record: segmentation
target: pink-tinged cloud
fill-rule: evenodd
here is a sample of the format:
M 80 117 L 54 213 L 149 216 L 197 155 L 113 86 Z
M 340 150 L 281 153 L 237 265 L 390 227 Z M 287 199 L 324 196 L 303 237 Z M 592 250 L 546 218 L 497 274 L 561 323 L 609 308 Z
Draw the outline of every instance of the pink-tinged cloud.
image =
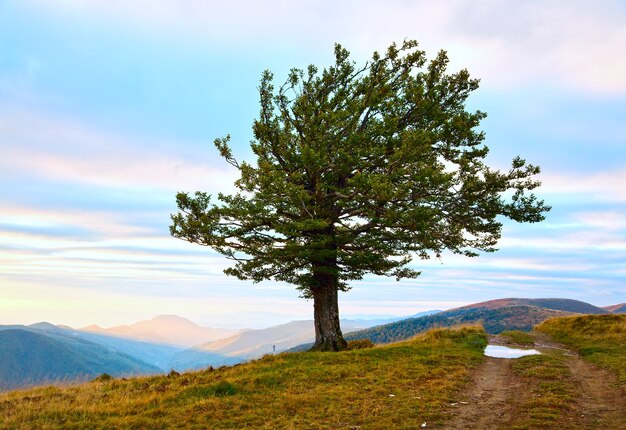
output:
M 97 236 L 110 239 L 130 237 L 140 239 L 153 234 L 152 230 L 140 225 L 133 224 L 125 217 L 126 213 L 94 210 L 82 210 L 68 209 L 58 210 L 41 207 L 31 207 L 4 203 L 0 203 L 0 222 L 6 226 L 27 227 L 38 228 L 44 234 L 46 229 L 65 228 L 74 228 L 80 231 L 89 231 Z
M 605 171 L 597 173 L 547 173 L 541 175 L 542 186 L 540 190 L 542 194 L 580 195 L 585 196 L 590 200 L 621 203 L 626 201 L 626 169 L 611 171 Z
M 622 212 L 615 210 L 611 210 L 609 211 L 586 211 L 573 214 L 572 217 L 580 226 L 600 229 L 608 233 L 614 233 L 622 230 L 626 230 L 626 212 Z
M 199 0 L 139 0 L 131 2 L 119 0 L 28 0 L 28 5 L 63 20 L 105 20 L 112 26 L 149 37 L 158 36 L 175 43 L 219 46 L 226 43 L 231 47 L 295 44 L 302 49 L 319 53 L 323 46 L 327 52 L 334 42 L 340 42 L 364 55 L 375 49 L 384 50 L 389 42 L 412 38 L 420 40 L 431 53 L 442 48 L 450 51 L 455 65 L 465 67 L 491 85 L 498 83 L 503 86 L 537 81 L 566 86 L 575 90 L 606 94 L 626 91 L 626 56 L 620 54 L 626 44 L 626 10 L 619 1 L 522 1 L 457 0 L 442 2 L 398 0 L 384 2 L 370 1 L 255 1 L 207 2 Z
M 0 115 L 0 134 L 2 138 L 2 156 L 0 160 L 0 176 L 18 174 L 22 177 L 32 177 L 55 181 L 132 189 L 160 189 L 174 192 L 201 189 L 212 191 L 228 191 L 236 177 L 236 171 L 220 158 L 211 144 L 206 143 L 206 156 L 201 160 L 184 157 L 186 145 L 190 142 L 151 142 L 136 140 L 92 127 L 70 119 L 19 112 L 11 112 Z

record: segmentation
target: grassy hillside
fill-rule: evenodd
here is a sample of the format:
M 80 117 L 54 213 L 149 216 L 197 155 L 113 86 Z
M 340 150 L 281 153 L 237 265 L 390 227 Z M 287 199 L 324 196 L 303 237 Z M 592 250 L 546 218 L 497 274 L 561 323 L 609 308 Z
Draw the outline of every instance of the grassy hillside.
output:
M 555 340 L 570 346 L 577 350 L 583 358 L 617 373 L 620 386 L 626 386 L 626 343 L 626 314 L 618 315 L 592 315 L 553 319 L 548 320 L 539 325 L 535 330 L 548 334 Z
M 443 420 L 445 407 L 455 399 L 455 394 L 468 379 L 470 371 L 483 360 L 482 352 L 487 340 L 483 330 L 475 326 L 458 329 L 442 329 L 429 332 L 409 341 L 380 347 L 334 353 L 284 353 L 233 367 L 179 375 L 94 382 L 67 388 L 41 388 L 0 395 L 0 428 L 61 428 L 65 429 L 100 428 L 170 428 L 179 427 L 205 429 L 331 429 L 416 429 L 426 422 L 429 427 Z
M 436 327 L 448 327 L 463 324 L 473 324 L 478 323 L 482 324 L 487 332 L 494 334 L 509 330 L 518 330 L 529 331 L 537 324 L 549 318 L 570 315 L 566 312 L 530 306 L 510 306 L 495 309 L 481 308 L 473 309 L 460 309 L 443 312 L 418 318 L 412 318 L 347 334 L 345 338 L 349 340 L 358 339 L 369 339 L 376 343 L 386 343 L 404 340 L 424 331 Z
M 0 391 L 31 385 L 62 380 L 90 379 L 101 373 L 110 373 L 115 375 L 144 374 L 159 372 L 160 369 L 125 355 L 116 353 L 96 344 L 79 339 L 56 338 L 26 330 L 16 329 L 0 330 Z

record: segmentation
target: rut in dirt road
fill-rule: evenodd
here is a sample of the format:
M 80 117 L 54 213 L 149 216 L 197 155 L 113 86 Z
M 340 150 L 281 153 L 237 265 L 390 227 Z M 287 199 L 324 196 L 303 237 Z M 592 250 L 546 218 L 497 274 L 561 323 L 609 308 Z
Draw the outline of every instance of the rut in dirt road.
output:
M 586 428 L 609 429 L 626 429 L 626 393 L 622 390 L 615 388 L 615 377 L 606 371 L 595 366 L 583 360 L 576 354 L 569 351 L 565 353 L 567 357 L 566 363 L 571 373 L 573 380 L 579 388 L 579 394 L 576 404 L 576 413 L 582 422 L 586 424 Z M 565 349 L 563 345 L 553 342 L 545 335 L 537 333 L 536 338 L 540 348 L 551 349 Z
M 486 357 L 485 361 L 478 370 L 474 378 L 473 386 L 467 394 L 461 397 L 461 401 L 450 406 L 458 409 L 457 413 L 453 419 L 441 428 L 447 429 L 499 429 L 506 425 L 512 418 L 514 396 L 519 396 L 523 386 L 520 381 L 513 378 L 510 359 Z
M 591 365 L 579 359 L 569 359 L 568 363 L 574 379 L 581 388 L 581 395 L 577 402 L 577 411 L 581 417 L 586 422 L 590 424 L 588 428 L 609 429 L 626 429 L 626 397 L 623 392 L 614 389 L 606 384 L 607 377 L 610 378 L 610 375 L 605 375 L 603 371 L 595 368 Z

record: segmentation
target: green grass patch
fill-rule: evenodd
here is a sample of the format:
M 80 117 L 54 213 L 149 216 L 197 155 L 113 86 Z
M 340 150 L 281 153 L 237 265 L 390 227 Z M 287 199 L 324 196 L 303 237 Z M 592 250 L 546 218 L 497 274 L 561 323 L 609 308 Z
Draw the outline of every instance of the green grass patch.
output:
M 618 384 L 622 387 L 626 386 L 626 313 L 616 315 L 590 315 L 550 319 L 537 326 L 535 330 L 548 334 L 555 340 L 573 348 L 585 359 L 609 370 L 618 376 Z
M 527 356 L 516 359 L 512 364 L 513 372 L 523 379 L 527 385 L 531 388 L 526 399 L 522 402 L 511 425 L 511 429 L 540 429 L 562 428 L 564 417 L 572 412 L 574 402 L 576 398 L 576 387 L 572 381 L 571 373 L 565 362 L 565 357 L 558 351 L 553 353 L 538 355 Z
M 516 330 L 503 331 L 505 332 L 500 333 L 500 337 L 504 339 L 507 343 L 511 343 L 526 346 L 534 346 L 534 340 L 532 335 L 527 332 Z
M 160 376 L 117 380 L 100 380 L 74 387 L 58 388 L 53 393 L 41 388 L 0 395 L 0 428 L 28 429 L 33 428 L 60 429 L 85 428 L 96 429 L 127 428 L 296 429 L 415 429 L 425 422 L 432 426 L 445 421 L 448 404 L 470 379 L 470 371 L 483 361 L 483 350 L 488 338 L 480 327 L 463 327 L 456 329 L 441 329 L 428 332 L 408 341 L 384 346 L 333 353 L 287 353 L 270 356 L 242 365 L 214 370 L 180 374 L 175 377 Z
M 211 397 L 215 397 L 233 395 L 237 393 L 236 387 L 232 384 L 226 381 L 222 381 L 214 385 L 206 386 L 198 385 L 187 388 L 179 392 L 177 397 L 189 401 Z

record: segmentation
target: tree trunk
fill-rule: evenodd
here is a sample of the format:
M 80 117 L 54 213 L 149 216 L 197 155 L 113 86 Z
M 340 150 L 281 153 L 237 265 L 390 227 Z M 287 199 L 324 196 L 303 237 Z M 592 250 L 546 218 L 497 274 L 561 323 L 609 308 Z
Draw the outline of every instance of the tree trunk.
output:
M 338 290 L 335 282 L 334 282 L 315 288 L 312 292 L 314 301 L 314 319 L 316 339 L 311 351 L 339 351 L 347 348 L 347 344 L 343 337 L 340 326 L 338 303 Z

